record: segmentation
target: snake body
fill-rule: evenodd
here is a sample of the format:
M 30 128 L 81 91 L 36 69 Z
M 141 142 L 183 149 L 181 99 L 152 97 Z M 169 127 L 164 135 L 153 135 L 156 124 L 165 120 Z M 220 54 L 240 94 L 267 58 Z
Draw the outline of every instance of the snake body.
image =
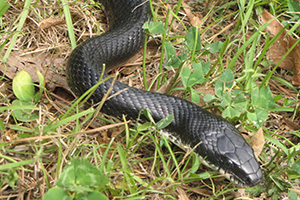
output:
M 252 149 L 234 126 L 226 120 L 203 109 L 195 104 L 180 98 L 174 96 L 141 90 L 134 88 L 117 81 L 112 85 L 112 78 L 110 78 L 97 87 L 97 88 L 90 98 L 90 103 L 95 103 L 100 102 L 111 86 L 112 90 L 110 94 L 111 98 L 107 99 L 102 107 L 101 112 L 121 119 L 124 114 L 127 119 L 135 120 L 139 118 L 145 122 L 149 119 L 139 112 L 146 108 L 156 122 L 170 115 L 174 116 L 173 121 L 164 129 L 165 135 L 169 136 L 172 141 L 190 147 L 211 166 L 223 173 L 229 174 L 230 178 L 236 182 L 244 186 L 253 186 L 259 184 L 263 177 L 262 172 Z M 87 40 L 74 49 L 69 58 L 67 68 L 67 75 L 68 83 L 72 91 L 78 96 L 83 94 L 94 85 L 97 83 L 103 70 L 103 63 L 108 70 L 119 65 L 138 52 L 142 47 L 144 43 L 144 31 L 141 26 L 149 19 L 149 3 L 144 0 L 103 0 L 100 2 L 104 5 L 110 24 L 110 29 L 105 33 L 93 38 Z M 108 76 L 105 72 L 102 78 L 103 80 Z

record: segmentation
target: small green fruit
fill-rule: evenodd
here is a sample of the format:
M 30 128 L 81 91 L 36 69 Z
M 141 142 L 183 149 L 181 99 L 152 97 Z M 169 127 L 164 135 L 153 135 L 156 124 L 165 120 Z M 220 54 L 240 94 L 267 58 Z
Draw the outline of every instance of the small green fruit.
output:
M 35 90 L 31 76 L 25 71 L 23 70 L 19 72 L 18 72 L 15 77 L 14 76 L 12 87 L 13 85 L 13 91 L 15 95 L 19 100 L 24 101 L 32 101 L 34 97 L 35 93 Z

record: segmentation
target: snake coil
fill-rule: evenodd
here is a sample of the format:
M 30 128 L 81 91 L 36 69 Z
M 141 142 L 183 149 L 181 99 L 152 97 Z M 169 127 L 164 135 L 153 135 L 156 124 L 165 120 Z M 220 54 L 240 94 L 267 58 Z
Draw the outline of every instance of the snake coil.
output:
M 259 184 L 263 177 L 262 172 L 256 159 L 253 150 L 233 125 L 224 119 L 211 113 L 188 101 L 169 95 L 140 90 L 126 85 L 117 81 L 113 84 L 111 94 L 112 98 L 106 100 L 101 110 L 103 113 L 120 118 L 124 115 L 129 119 L 136 120 L 141 110 L 146 108 L 156 122 L 170 115 L 174 116 L 173 122 L 164 129 L 164 133 L 174 142 L 191 147 L 197 147 L 193 150 L 208 163 L 211 167 L 229 175 L 230 178 L 242 185 L 247 186 L 253 186 Z M 74 49 L 68 61 L 67 70 L 68 83 L 72 91 L 78 96 L 83 94 L 94 85 L 97 83 L 101 75 L 104 63 L 108 70 L 124 62 L 135 54 L 142 48 L 144 41 L 144 32 L 141 26 L 148 20 L 149 14 L 149 3 L 144 0 L 103 0 L 100 2 L 104 5 L 110 24 L 110 30 L 101 35 L 90 39 L 84 42 Z M 112 80 L 111 78 L 99 85 L 91 97 L 91 102 L 97 103 L 101 100 L 111 86 Z M 142 120 L 147 121 L 146 116 L 141 116 Z M 105 72 L 103 79 L 108 76 Z

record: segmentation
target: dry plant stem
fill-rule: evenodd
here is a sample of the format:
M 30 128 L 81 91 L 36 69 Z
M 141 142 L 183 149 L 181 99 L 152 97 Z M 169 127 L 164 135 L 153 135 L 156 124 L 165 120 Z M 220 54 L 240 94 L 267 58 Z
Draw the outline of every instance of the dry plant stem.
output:
M 14 140 L 12 143 L 17 143 L 31 141 L 37 141 L 51 138 L 66 137 L 72 135 L 76 135 L 89 134 L 99 132 L 110 129 L 116 127 L 126 124 L 130 123 L 130 121 L 125 121 L 127 122 L 122 122 L 114 124 L 107 125 L 97 128 L 89 130 L 82 131 L 75 133 L 61 134 L 55 135 L 51 135 L 39 136 L 27 138 Z

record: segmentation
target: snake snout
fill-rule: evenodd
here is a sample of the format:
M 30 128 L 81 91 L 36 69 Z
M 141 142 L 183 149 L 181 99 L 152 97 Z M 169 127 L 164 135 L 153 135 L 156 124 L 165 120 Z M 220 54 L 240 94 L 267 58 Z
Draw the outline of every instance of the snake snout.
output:
M 233 179 L 239 183 L 246 186 L 254 186 L 260 183 L 263 177 L 263 175 L 258 163 L 255 157 L 253 149 L 249 145 L 241 135 L 237 129 L 230 124 L 223 127 L 223 133 L 218 136 L 217 148 L 220 155 L 218 155 L 220 161 L 219 166 L 223 166 L 221 168 L 225 173 L 229 173 L 233 175 Z

